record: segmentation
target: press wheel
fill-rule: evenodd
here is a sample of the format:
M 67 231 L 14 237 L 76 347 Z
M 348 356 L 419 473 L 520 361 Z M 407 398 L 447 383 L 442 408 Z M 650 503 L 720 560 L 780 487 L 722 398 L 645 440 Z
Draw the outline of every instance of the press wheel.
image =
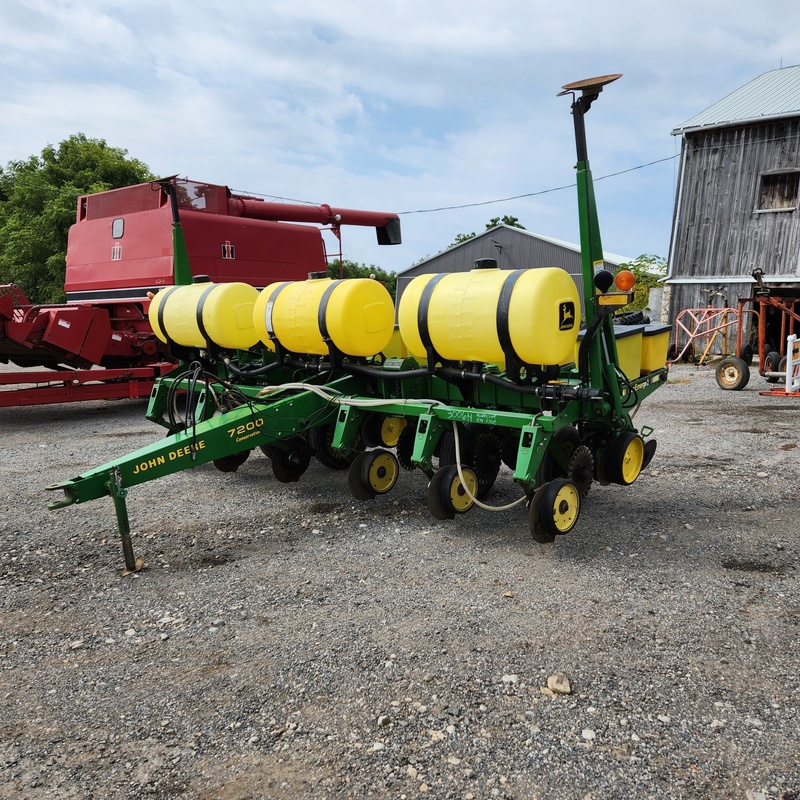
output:
M 637 479 L 644 465 L 645 451 L 644 441 L 637 432 L 625 431 L 617 435 L 606 447 L 603 457 L 603 475 L 609 482 L 621 485 L 630 485 Z
M 397 458 L 389 451 L 380 449 L 359 453 L 351 465 L 348 474 L 348 485 L 353 496 L 362 500 L 371 499 L 377 495 L 386 493 L 392 489 L 396 483 L 399 475 L 399 464 Z
M 555 541 L 555 535 L 543 527 L 541 519 L 541 500 L 544 487 L 540 487 L 535 490 L 528 507 L 528 519 L 529 529 L 532 537 L 537 543 L 546 544 Z
M 476 496 L 478 482 L 474 471 L 468 467 L 462 467 L 462 473 L 468 489 L 472 497 L 467 493 L 459 475 L 457 467 L 454 463 L 439 469 L 434 475 L 429 485 L 427 495 L 427 505 L 433 516 L 438 519 L 452 519 L 456 514 L 465 513 L 475 504 L 472 498 Z
M 539 518 L 543 529 L 554 536 L 567 534 L 574 528 L 580 514 L 581 498 L 578 488 L 572 481 L 562 478 L 557 478 L 542 487 L 542 493 L 540 501 Z

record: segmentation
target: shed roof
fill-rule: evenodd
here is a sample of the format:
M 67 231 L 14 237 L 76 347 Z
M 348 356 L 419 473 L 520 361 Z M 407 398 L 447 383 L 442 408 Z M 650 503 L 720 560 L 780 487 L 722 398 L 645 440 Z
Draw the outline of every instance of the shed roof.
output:
M 420 273 L 425 271 L 423 267 L 430 262 L 437 260 L 445 254 L 450 253 L 460 248 L 490 235 L 500 229 L 506 229 L 513 235 L 518 235 L 532 238 L 580 254 L 581 250 L 579 245 L 570 242 L 539 234 L 525 229 L 507 225 L 502 223 L 492 228 L 481 232 L 459 244 L 446 249 L 417 263 L 397 272 L 398 276 L 413 272 Z M 635 259 L 609 252 L 604 250 L 603 256 L 606 261 L 616 265 L 630 262 Z
M 695 115 L 673 130 L 671 134 L 676 135 L 704 129 L 726 127 L 789 117 L 800 116 L 800 65 L 769 71 L 752 80 L 703 111 Z

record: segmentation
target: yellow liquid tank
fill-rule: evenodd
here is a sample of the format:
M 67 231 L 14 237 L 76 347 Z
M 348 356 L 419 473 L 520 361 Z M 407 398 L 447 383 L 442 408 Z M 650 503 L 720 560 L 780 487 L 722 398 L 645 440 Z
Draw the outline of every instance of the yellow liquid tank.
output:
M 222 349 L 248 349 L 258 343 L 258 336 L 253 325 L 253 307 L 258 297 L 258 290 L 248 284 L 235 282 L 215 284 L 208 282 L 199 282 L 194 284 L 169 287 L 161 290 L 152 299 L 148 313 L 152 328 L 161 341 L 172 342 L 185 347 L 205 348 L 208 340 Z
M 565 270 L 553 267 L 522 270 L 476 269 L 469 272 L 420 275 L 409 283 L 400 300 L 398 316 L 401 337 L 410 354 L 418 358 L 426 357 L 428 343 L 443 360 L 504 364 L 509 347 L 521 362 L 533 365 L 557 365 L 571 361 L 579 328 L 580 300 L 576 283 Z
M 328 355 L 329 349 L 325 337 L 329 338 L 337 350 L 349 356 L 366 357 L 382 352 L 390 342 L 394 327 L 394 305 L 388 290 L 379 282 L 366 278 L 335 280 L 325 277 L 303 281 L 271 284 L 260 293 L 253 310 L 254 325 L 260 340 L 270 349 L 274 349 L 272 335 L 288 351 L 299 354 Z

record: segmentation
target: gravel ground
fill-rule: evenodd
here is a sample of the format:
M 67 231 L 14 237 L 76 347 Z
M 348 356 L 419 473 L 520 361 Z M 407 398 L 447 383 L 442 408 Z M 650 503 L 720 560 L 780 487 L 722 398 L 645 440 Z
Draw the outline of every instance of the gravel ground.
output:
M 800 511 L 800 400 L 758 395 L 767 386 L 757 375 L 741 393 L 718 390 L 711 368 L 675 367 L 668 384 L 645 401 L 635 421 L 655 427 L 660 447 L 651 466 L 631 488 L 593 486 L 575 531 L 550 546 L 532 542 L 522 509 L 494 515 L 478 509 L 451 522 L 437 522 L 425 511 L 425 477 L 405 472 L 392 494 L 359 504 L 347 493 L 346 476 L 313 463 L 300 484 L 279 484 L 259 452 L 233 476 L 205 466 L 132 489 L 128 497 L 136 553 L 146 558 L 144 572 L 124 578 L 112 503 L 107 499 L 50 513 L 45 487 L 159 438 L 163 431 L 145 420 L 141 401 L 2 409 L 0 561 L 0 798 L 417 798 L 513 798 L 559 800 L 623 798 L 723 798 L 793 800 L 800 798 L 798 515 Z M 517 496 L 513 483 L 501 479 L 487 499 L 499 505 Z M 561 674 L 572 693 L 547 690 L 548 680 Z

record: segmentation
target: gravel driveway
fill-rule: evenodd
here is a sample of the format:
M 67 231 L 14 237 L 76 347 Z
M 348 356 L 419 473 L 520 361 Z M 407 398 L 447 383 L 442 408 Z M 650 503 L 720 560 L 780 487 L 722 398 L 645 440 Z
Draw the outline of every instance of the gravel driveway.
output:
M 494 514 L 479 509 L 450 522 L 434 521 L 425 509 L 425 477 L 405 472 L 393 493 L 362 504 L 348 495 L 346 475 L 314 463 L 299 484 L 279 484 L 259 452 L 232 475 L 205 466 L 132 489 L 128 497 L 136 553 L 145 557 L 144 572 L 121 579 L 122 558 L 110 499 L 50 512 L 45 487 L 159 438 L 163 431 L 145 420 L 143 401 L 2 409 L 0 555 L 0 798 L 386 798 L 510 798 L 552 800 L 677 798 L 800 799 L 800 596 L 798 590 L 800 491 L 800 398 L 759 396 L 766 385 L 757 375 L 741 393 L 718 390 L 711 368 L 673 368 L 669 383 L 644 402 L 635 422 L 655 427 L 659 448 L 651 467 L 630 487 L 594 485 L 575 530 L 550 546 L 531 541 L 523 509 Z M 517 487 L 502 478 L 486 500 L 498 506 L 516 498 Z

